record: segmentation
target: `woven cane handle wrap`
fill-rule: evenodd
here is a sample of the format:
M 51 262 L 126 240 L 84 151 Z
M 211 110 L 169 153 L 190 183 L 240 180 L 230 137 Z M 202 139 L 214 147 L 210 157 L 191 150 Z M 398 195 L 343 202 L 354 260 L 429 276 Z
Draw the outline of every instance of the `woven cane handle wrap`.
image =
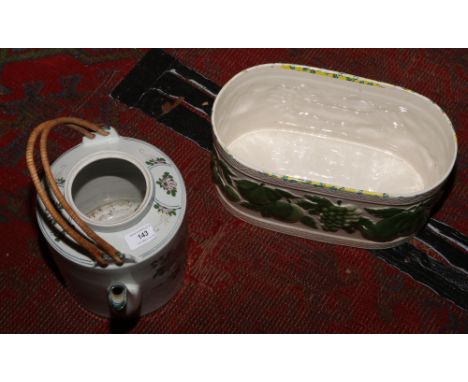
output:
M 47 152 L 47 138 L 51 129 L 60 126 L 66 126 L 74 129 L 92 140 L 95 136 L 87 130 L 93 131 L 105 137 L 108 133 L 96 125 L 82 119 L 70 117 L 62 117 L 41 123 L 32 131 L 28 140 L 26 152 L 26 160 L 29 171 L 35 187 L 39 196 L 45 207 L 60 227 L 93 257 L 99 265 L 104 267 L 108 265 L 107 259 L 103 255 L 103 253 L 109 255 L 117 265 L 123 264 L 123 255 L 109 243 L 97 235 L 76 213 L 68 203 L 59 189 L 54 178 L 51 170 Z M 40 135 L 40 155 L 45 174 L 45 178 L 54 195 L 73 221 L 80 227 L 87 236 L 85 237 L 67 222 L 51 201 L 40 180 L 34 161 L 34 151 L 35 143 Z

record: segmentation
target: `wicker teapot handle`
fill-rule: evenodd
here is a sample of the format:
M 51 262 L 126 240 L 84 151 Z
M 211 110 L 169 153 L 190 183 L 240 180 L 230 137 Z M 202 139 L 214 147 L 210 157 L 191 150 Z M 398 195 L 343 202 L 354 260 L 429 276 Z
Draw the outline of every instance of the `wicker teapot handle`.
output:
M 28 140 L 26 152 L 26 160 L 29 171 L 35 187 L 39 196 L 45 207 L 61 228 L 93 257 L 100 266 L 104 267 L 108 265 L 108 255 L 118 265 L 123 264 L 124 256 L 110 244 L 95 233 L 76 213 L 66 200 L 57 185 L 51 170 L 47 152 L 47 138 L 51 129 L 58 126 L 66 126 L 72 128 L 91 139 L 95 137 L 89 130 L 104 136 L 109 134 L 98 126 L 82 119 L 70 117 L 62 117 L 41 123 L 32 131 Z M 40 180 L 34 161 L 34 151 L 35 143 L 40 135 L 40 155 L 45 174 L 45 178 L 55 197 L 70 217 L 83 231 L 88 236 L 85 237 L 67 222 L 51 201 Z

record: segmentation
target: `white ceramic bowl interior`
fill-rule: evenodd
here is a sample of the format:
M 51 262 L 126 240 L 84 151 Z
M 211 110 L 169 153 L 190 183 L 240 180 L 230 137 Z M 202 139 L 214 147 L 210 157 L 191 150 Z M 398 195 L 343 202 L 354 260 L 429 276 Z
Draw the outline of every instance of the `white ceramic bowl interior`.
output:
M 223 88 L 216 99 L 212 117 L 215 137 L 224 150 L 245 166 L 265 173 L 296 178 L 304 181 L 321 182 L 337 186 L 388 194 L 392 196 L 413 196 L 427 192 L 441 184 L 453 168 L 457 151 L 455 132 L 445 113 L 428 98 L 399 87 L 383 83 L 368 81 L 364 83 L 347 79 L 346 75 L 315 68 L 290 66 L 285 64 L 267 64 L 248 69 L 233 77 Z
M 79 170 L 73 180 L 71 188 L 72 200 L 79 211 L 96 224 L 110 225 L 122 222 L 133 216 L 142 203 L 147 193 L 148 183 L 144 173 L 136 165 L 129 161 L 121 158 L 111 157 L 109 158 L 103 158 L 89 163 Z

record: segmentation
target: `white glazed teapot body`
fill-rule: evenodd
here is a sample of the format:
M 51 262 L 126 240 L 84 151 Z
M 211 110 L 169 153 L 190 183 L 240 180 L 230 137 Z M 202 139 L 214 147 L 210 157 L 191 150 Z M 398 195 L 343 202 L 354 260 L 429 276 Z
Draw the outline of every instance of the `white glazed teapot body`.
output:
M 37 215 L 39 226 L 51 249 L 55 260 L 68 286 L 82 306 L 99 315 L 107 317 L 127 317 L 147 314 L 165 304 L 177 291 L 182 284 L 185 265 L 187 231 L 185 222 L 186 192 L 181 174 L 167 155 L 148 143 L 131 138 L 120 137 L 113 128 L 107 128 L 108 136 L 97 136 L 93 139 L 83 138 L 83 142 L 60 156 L 52 165 L 53 175 L 66 200 L 77 214 L 100 236 L 122 253 L 125 259 L 123 265 L 111 264 L 104 268 L 99 266 L 56 224 L 40 200 L 38 204 Z M 61 209 L 62 215 L 73 224 L 66 212 Z
M 106 268 L 94 267 L 85 267 L 68 259 L 53 249 L 52 254 L 70 290 L 80 305 L 96 314 L 106 317 L 117 317 L 121 318 L 145 315 L 159 308 L 170 300 L 182 285 L 186 258 L 186 230 L 184 226 L 168 245 L 161 251 L 149 257 L 144 261 L 128 267 L 110 266 Z M 112 288 L 118 286 L 123 287 L 125 295 L 124 304 L 120 307 L 113 300 Z

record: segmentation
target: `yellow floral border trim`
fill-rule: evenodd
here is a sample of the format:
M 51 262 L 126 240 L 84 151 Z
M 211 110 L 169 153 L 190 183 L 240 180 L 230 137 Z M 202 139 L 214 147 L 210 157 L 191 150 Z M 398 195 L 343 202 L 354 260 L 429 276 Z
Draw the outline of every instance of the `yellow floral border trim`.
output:
M 297 65 L 287 65 L 285 64 L 280 66 L 281 69 L 290 70 L 309 73 L 313 74 L 352 82 L 371 86 L 383 88 L 381 84 L 366 79 L 337 72 L 331 71 L 330 72 Z
M 390 198 L 390 195 L 386 193 L 382 193 L 365 190 L 356 189 L 348 187 L 341 187 L 322 182 L 312 181 L 291 176 L 279 176 L 275 174 L 271 173 L 267 173 L 263 172 L 264 175 L 292 183 L 297 183 L 311 185 L 325 189 L 334 190 L 352 193 L 360 195 L 371 196 L 385 198 Z

